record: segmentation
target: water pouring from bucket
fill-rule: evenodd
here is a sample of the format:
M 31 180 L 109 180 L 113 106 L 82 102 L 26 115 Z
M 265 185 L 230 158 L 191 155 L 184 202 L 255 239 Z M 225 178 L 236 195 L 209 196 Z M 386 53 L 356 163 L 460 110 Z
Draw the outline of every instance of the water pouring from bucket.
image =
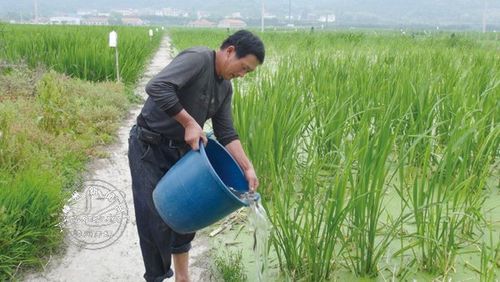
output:
M 260 196 L 256 197 L 250 193 L 245 193 L 244 195 L 249 203 L 248 210 L 248 217 L 250 226 L 253 231 L 253 249 L 255 258 L 258 281 L 268 281 L 266 275 L 268 267 L 268 262 L 269 238 L 271 230 L 271 225 L 267 217 L 267 213 L 262 205 Z
M 259 194 L 248 192 L 243 193 L 231 187 L 228 189 L 241 199 L 248 203 L 248 218 L 250 227 L 253 233 L 253 246 L 252 248 L 254 253 L 256 265 L 256 270 L 258 281 L 267 281 L 266 276 L 269 258 L 268 259 L 269 242 L 269 238 L 272 227 L 268 219 L 266 210 L 264 208 L 261 203 L 261 198 Z
M 153 201 L 160 216 L 172 229 L 179 233 L 189 233 L 194 232 L 212 224 L 236 210 L 242 207 L 249 206 L 252 201 L 238 196 L 250 192 L 247 181 L 242 170 L 227 150 L 214 139 L 209 138 L 206 147 L 200 140 L 200 150 L 192 150 L 185 154 L 162 178 L 157 185 L 153 193 Z M 259 193 L 254 193 L 254 198 L 260 198 Z

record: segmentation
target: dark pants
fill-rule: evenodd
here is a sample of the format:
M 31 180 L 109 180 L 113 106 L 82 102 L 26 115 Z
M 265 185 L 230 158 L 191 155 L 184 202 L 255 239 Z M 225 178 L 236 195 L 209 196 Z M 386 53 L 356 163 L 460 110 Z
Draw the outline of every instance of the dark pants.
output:
M 169 228 L 160 217 L 155 208 L 152 198 L 152 192 L 161 178 L 180 157 L 189 149 L 185 147 L 177 147 L 164 143 L 158 145 L 150 144 L 138 139 L 138 132 L 136 124 L 130 131 L 128 156 L 132 179 L 132 185 L 136 220 L 142 254 L 146 272 L 143 277 L 148 281 L 161 281 L 174 275 L 170 267 L 171 265 L 171 254 L 182 253 L 188 252 L 191 246 L 195 233 L 187 234 L 179 234 Z

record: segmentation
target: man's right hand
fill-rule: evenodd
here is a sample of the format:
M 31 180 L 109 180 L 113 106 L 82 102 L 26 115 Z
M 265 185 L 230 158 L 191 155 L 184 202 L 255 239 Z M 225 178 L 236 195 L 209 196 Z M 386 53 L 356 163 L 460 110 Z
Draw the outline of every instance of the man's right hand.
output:
M 178 114 L 173 117 L 184 127 L 185 131 L 184 139 L 187 144 L 194 150 L 199 150 L 199 140 L 202 139 L 203 143 L 206 145 L 208 141 L 206 136 L 199 124 L 196 121 L 184 108 Z
M 190 145 L 193 150 L 199 150 L 199 141 L 201 138 L 203 142 L 206 146 L 208 140 L 205 134 L 199 124 L 195 121 L 188 123 L 185 128 L 185 134 L 184 138 L 186 143 Z

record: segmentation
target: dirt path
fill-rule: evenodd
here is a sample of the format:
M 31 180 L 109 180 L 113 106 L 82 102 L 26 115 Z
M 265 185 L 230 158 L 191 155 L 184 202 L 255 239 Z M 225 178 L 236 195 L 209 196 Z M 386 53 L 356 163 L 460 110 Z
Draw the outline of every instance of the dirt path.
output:
M 99 159 L 91 162 L 88 167 L 88 172 L 84 179 L 96 179 L 112 184 L 122 196 L 128 211 L 128 215 L 123 222 L 124 228 L 122 234 L 108 246 L 97 249 L 82 248 L 68 240 L 66 252 L 63 256 L 51 258 L 42 273 L 31 274 L 26 277 L 24 281 L 143 281 L 142 277 L 144 270 L 136 229 L 131 187 L 131 182 L 127 156 L 129 130 L 135 122 L 135 118 L 140 110 L 141 106 L 135 106 L 129 113 L 118 132 L 119 140 L 105 150 L 110 154 L 107 159 Z M 165 37 L 136 89 L 137 94 L 145 98 L 144 88 L 149 79 L 156 74 L 171 61 L 171 56 L 169 38 Z M 193 248 L 190 253 L 190 270 L 192 281 L 205 281 L 202 277 L 208 249 L 207 237 L 200 235 L 193 241 Z M 174 281 L 173 277 L 167 281 Z

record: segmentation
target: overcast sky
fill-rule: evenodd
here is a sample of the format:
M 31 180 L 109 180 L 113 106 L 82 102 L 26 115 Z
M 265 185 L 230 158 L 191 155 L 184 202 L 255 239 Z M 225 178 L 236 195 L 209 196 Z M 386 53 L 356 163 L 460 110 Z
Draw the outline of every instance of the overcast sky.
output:
M 338 20 L 347 19 L 358 19 L 362 21 L 381 20 L 397 23 L 416 23 L 437 22 L 462 24 L 481 24 L 484 12 L 490 24 L 500 24 L 500 0 L 367 0 L 264 0 L 267 12 L 280 16 L 288 15 L 290 2 L 293 17 L 307 13 L 334 13 Z M 74 12 L 78 9 L 97 9 L 104 10 L 130 8 L 163 8 L 170 7 L 183 9 L 189 12 L 193 12 L 197 10 L 203 10 L 219 16 L 236 12 L 241 12 L 243 17 L 257 17 L 260 12 L 261 0 L 227 0 L 221 1 L 213 0 L 117 0 L 38 0 L 40 14 L 55 13 L 69 13 Z M 0 0 L 0 15 L 8 13 L 22 13 L 27 16 L 33 13 L 34 0 Z

